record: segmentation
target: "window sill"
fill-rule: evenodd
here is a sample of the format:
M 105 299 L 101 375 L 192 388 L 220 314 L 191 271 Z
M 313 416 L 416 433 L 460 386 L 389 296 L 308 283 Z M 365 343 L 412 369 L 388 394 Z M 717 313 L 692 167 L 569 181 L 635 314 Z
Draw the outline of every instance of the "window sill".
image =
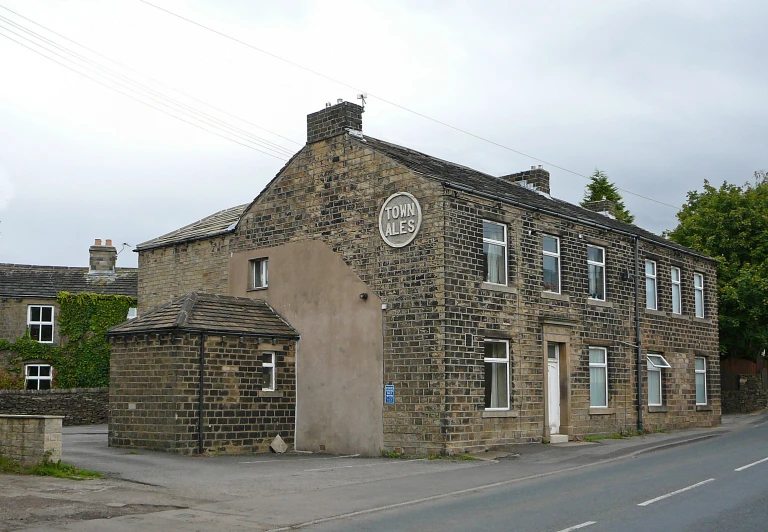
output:
M 712 320 L 708 318 L 704 318 L 692 316 L 694 317 L 691 318 L 694 323 L 699 323 L 711 325 L 712 324 Z
M 645 309 L 644 309 L 646 314 L 654 315 L 655 316 L 666 317 L 667 315 L 666 311 L 661 311 L 653 309 L 649 309 L 647 308 Z
M 284 392 L 280 391 L 275 391 L 259 390 L 257 396 L 260 397 L 284 397 Z
M 267 290 L 268 288 L 268 286 L 264 286 L 266 287 L 249 288 L 246 290 L 247 292 L 260 291 Z
M 689 321 L 690 317 L 686 314 L 670 312 L 668 315 L 671 318 L 681 320 Z
M 709 412 L 713 411 L 713 407 L 710 405 L 696 405 L 695 411 L 705 411 Z
M 591 305 L 609 308 L 613 308 L 613 304 L 609 301 L 590 298 L 588 298 L 587 303 Z
M 517 289 L 506 285 L 501 285 L 487 282 L 483 282 L 480 288 L 484 290 L 494 291 L 515 294 L 517 294 Z
M 648 409 L 648 413 L 664 413 L 668 412 L 668 407 L 666 406 L 649 406 Z
M 544 299 L 549 299 L 567 302 L 570 302 L 570 298 L 567 294 L 563 294 L 543 291 L 540 296 Z
M 589 411 L 589 415 L 611 415 L 615 414 L 615 408 L 592 407 L 590 407 Z
M 484 418 L 518 418 L 518 411 L 514 410 L 506 410 L 502 411 L 490 410 L 483 410 L 481 417 Z

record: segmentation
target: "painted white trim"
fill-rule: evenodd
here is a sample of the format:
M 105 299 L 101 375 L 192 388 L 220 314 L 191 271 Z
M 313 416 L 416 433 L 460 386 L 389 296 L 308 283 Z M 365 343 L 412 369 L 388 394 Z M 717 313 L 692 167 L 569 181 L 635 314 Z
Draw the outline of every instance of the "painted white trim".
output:
M 682 301 L 681 278 L 681 271 L 679 267 L 672 266 L 670 270 L 671 287 L 672 297 L 672 314 L 682 314 Z M 677 297 L 678 307 L 676 311 L 675 307 L 675 293 L 677 293 Z M 675 279 L 675 272 L 677 272 L 677 276 Z
M 509 363 L 510 353 L 509 340 L 497 339 L 490 339 L 486 338 L 483 342 L 484 348 L 486 343 L 502 343 L 505 347 L 505 358 L 487 357 L 484 356 L 483 361 L 484 369 L 485 367 L 485 363 L 504 364 L 506 368 L 505 374 L 506 376 L 505 382 L 506 386 L 505 394 L 507 405 L 506 407 L 486 407 L 484 411 L 509 411 L 511 407 L 511 402 L 509 397 L 510 381 Z
M 37 338 L 31 338 L 39 343 L 48 344 L 53 344 L 55 336 L 55 307 L 51 305 L 28 305 L 27 310 L 27 329 L 29 330 L 31 326 L 36 325 L 41 327 L 40 331 L 42 331 L 43 326 L 51 326 L 51 340 L 49 341 L 40 340 L 40 333 L 39 333 Z M 40 308 L 40 320 L 32 320 L 32 308 Z M 43 309 L 51 309 L 51 320 L 47 321 L 43 320 Z
M 561 260 L 561 253 L 560 238 L 556 236 L 547 234 L 542 234 L 542 252 L 543 256 L 555 257 L 557 262 L 557 290 L 548 290 L 542 286 L 542 291 L 547 292 L 561 294 L 562 292 Z M 546 237 L 553 238 L 557 245 L 557 252 L 544 251 L 543 240 Z M 542 277 L 544 272 L 543 261 L 542 263 Z
M 704 305 L 705 307 L 704 294 L 704 275 L 695 271 L 694 276 L 694 306 L 695 310 L 694 315 L 698 318 L 704 318 L 705 316 Z M 699 292 L 701 295 L 701 306 L 698 305 L 696 296 Z M 697 279 L 701 280 L 700 281 L 700 286 L 697 286 Z
M 25 379 L 24 384 L 26 390 L 27 388 L 27 383 L 30 379 L 36 381 L 36 386 L 35 390 L 40 390 L 40 381 L 49 381 L 50 383 L 48 389 L 52 389 L 52 384 L 54 369 L 52 365 L 44 363 L 32 363 L 24 365 L 24 370 Z M 29 371 L 33 367 L 38 368 L 37 375 L 30 378 Z M 48 376 L 40 376 L 40 368 L 48 368 Z
M 251 276 L 250 289 L 263 289 L 268 288 L 268 257 L 261 257 L 249 260 L 250 272 Z M 256 285 L 257 279 L 256 271 L 257 265 L 259 268 L 259 274 L 263 280 L 263 284 Z
M 499 222 L 483 219 L 482 221 L 483 227 L 485 223 L 501 226 L 503 230 L 503 241 L 493 240 L 484 236 L 484 227 L 483 228 L 483 234 L 482 243 L 494 245 L 502 247 L 504 257 L 503 261 L 504 269 L 504 283 L 498 283 L 488 280 L 486 277 L 487 272 L 484 272 L 484 281 L 482 282 L 498 286 L 508 286 L 509 281 L 508 272 L 508 238 L 507 225 Z
M 606 301 L 607 298 L 606 293 L 606 250 L 604 247 L 592 245 L 588 245 L 587 248 L 588 281 L 589 283 L 589 266 L 594 266 L 602 268 L 602 291 L 603 297 L 599 298 L 593 297 L 591 293 L 589 294 L 588 298 L 592 300 L 599 301 Z M 589 248 L 600 249 L 602 252 L 602 262 L 593 261 L 589 259 Z
M 703 385 L 704 389 L 704 402 L 698 402 L 698 387 L 695 381 L 694 383 L 695 385 L 696 401 L 696 405 L 708 405 L 707 382 L 707 359 L 704 357 L 694 357 L 694 370 L 695 376 L 701 374 L 703 375 L 704 379 Z M 701 359 L 704 363 L 704 368 L 700 370 L 696 367 L 696 361 Z
M 608 408 L 608 371 L 607 348 L 603 347 L 594 347 L 590 346 L 587 351 L 598 350 L 603 351 L 604 357 L 604 363 L 593 363 L 591 360 L 591 353 L 589 353 L 590 382 L 590 408 Z M 591 389 L 592 385 L 591 376 L 591 367 L 604 368 L 605 372 L 605 405 L 593 405 L 591 399 Z
M 656 261 L 646 259 L 645 262 L 645 270 L 644 268 L 646 283 L 645 282 L 646 299 L 646 308 L 652 310 L 658 310 L 658 293 L 657 266 Z M 652 281 L 653 287 L 653 306 L 648 306 L 648 301 L 649 289 L 648 291 L 649 281 Z M 652 274 L 648 272 L 648 266 L 653 264 L 653 272 Z
M 271 377 L 271 381 L 269 386 L 262 386 L 261 391 L 276 391 L 276 352 L 262 352 L 259 356 L 271 355 L 271 362 L 264 362 L 262 359 L 262 368 L 270 368 L 272 368 Z M 262 370 L 262 376 L 264 373 L 263 369 Z

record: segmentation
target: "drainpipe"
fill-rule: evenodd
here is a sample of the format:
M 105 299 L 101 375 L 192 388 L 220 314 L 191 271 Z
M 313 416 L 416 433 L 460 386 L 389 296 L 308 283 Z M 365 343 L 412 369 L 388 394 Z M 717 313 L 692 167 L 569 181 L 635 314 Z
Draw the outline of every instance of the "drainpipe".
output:
M 636 235 L 634 238 L 634 287 L 635 309 L 635 334 L 637 382 L 637 430 L 642 433 L 643 429 L 643 390 L 642 367 L 642 359 L 641 338 L 640 321 L 639 282 L 639 240 Z
M 202 454 L 204 449 L 203 450 L 204 428 L 203 424 L 204 392 L 204 336 L 202 331 L 199 336 L 200 343 L 199 352 L 199 393 L 198 416 L 198 454 Z

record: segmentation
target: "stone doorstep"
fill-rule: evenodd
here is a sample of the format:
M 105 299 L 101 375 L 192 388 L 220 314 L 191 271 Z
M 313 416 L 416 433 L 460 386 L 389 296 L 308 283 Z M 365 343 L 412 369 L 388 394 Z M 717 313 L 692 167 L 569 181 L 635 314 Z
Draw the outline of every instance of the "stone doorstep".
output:
M 569 439 L 568 435 L 566 434 L 551 434 L 550 437 L 550 444 L 559 444 L 568 443 Z

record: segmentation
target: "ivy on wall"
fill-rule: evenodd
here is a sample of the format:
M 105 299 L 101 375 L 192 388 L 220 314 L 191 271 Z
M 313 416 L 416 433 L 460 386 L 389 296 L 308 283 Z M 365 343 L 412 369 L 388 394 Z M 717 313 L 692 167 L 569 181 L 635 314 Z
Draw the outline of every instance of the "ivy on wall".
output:
M 61 338 L 60 345 L 41 344 L 29 338 L 28 333 L 14 342 L 0 340 L 0 351 L 9 351 L 11 356 L 4 371 L 0 371 L 0 389 L 22 389 L 24 384 L 23 365 L 28 360 L 51 364 L 54 369 L 53 388 L 75 388 L 105 387 L 109 385 L 110 350 L 105 334 L 108 329 L 125 321 L 129 308 L 137 306 L 137 298 L 126 296 L 85 293 L 77 294 L 62 292 L 56 297 L 59 305 L 58 328 Z

